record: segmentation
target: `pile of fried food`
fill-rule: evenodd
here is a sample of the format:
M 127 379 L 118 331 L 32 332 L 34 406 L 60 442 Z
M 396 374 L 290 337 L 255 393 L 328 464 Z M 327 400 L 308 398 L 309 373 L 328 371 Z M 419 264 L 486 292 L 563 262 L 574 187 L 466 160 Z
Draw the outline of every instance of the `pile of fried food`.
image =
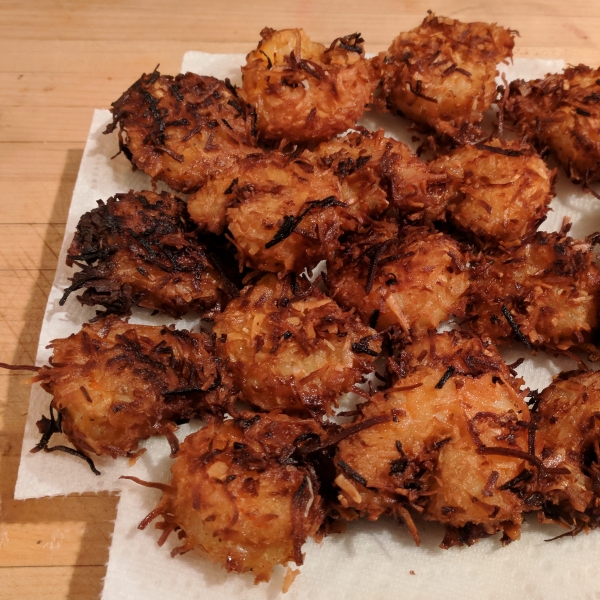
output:
M 62 301 L 75 292 L 80 303 L 106 309 L 76 334 L 53 342 L 53 358 L 35 377 L 53 397 L 49 417 L 37 423 L 43 436 L 35 450 L 52 451 L 50 436 L 61 431 L 94 469 L 91 455 L 136 457 L 140 440 L 165 434 L 173 450 L 172 482 L 158 485 L 163 498 L 141 527 L 162 516 L 160 544 L 175 530 L 183 542 L 173 553 L 197 550 L 231 572 L 253 572 L 256 582 L 269 580 L 274 565 L 303 562 L 302 546 L 309 536 L 320 539 L 349 520 L 390 516 L 404 524 L 418 545 L 420 518 L 444 524 L 443 548 L 468 544 L 500 532 L 502 545 L 519 539 L 524 514 L 534 512 L 542 523 L 562 523 L 570 536 L 600 524 L 600 372 L 588 370 L 582 357 L 597 361 L 600 274 L 592 254 L 596 237 L 571 239 L 568 222 L 554 234 L 539 231 L 553 197 L 557 172 L 545 159 L 558 161 L 572 180 L 585 186 L 600 179 L 600 72 L 581 65 L 537 81 L 519 81 L 496 87 L 497 64 L 511 59 L 515 32 L 496 25 L 462 22 L 429 14 L 420 26 L 395 38 L 388 51 L 367 60 L 360 34 L 337 38 L 328 47 L 310 40 L 302 30 L 262 30 L 259 46 L 247 56 L 241 88 L 209 76 L 144 74 L 112 105 L 113 121 L 105 133 L 118 132 L 120 148 L 134 166 L 181 195 L 147 190 L 118 194 L 82 216 L 68 254 L 68 264 L 77 268 Z M 574 357 L 579 370 L 560 374 L 544 391 L 529 391 L 496 349 L 513 343 L 525 354 L 548 351 Z M 356 125 L 365 109 L 402 115 L 425 137 L 426 161 L 401 142 Z M 125 318 L 135 306 L 178 318 L 193 310 L 213 328 L 190 332 L 170 326 L 132 325 Z M 203 418 L 207 424 L 179 445 L 174 433 L 180 423 Z M 340 399 L 350 392 L 361 398 L 355 409 L 339 412 Z M 494 103 L 499 109 L 497 123 L 487 130 L 482 121 Z M 324 260 L 327 268 L 315 277 L 313 271 Z M 451 319 L 454 327 L 437 330 Z

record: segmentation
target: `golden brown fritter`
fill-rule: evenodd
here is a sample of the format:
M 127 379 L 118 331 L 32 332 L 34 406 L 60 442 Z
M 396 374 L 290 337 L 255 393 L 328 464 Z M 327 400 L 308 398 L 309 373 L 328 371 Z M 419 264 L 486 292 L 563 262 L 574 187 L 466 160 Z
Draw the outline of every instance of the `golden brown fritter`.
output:
M 113 121 L 104 132 L 109 134 L 119 126 L 119 146 L 135 166 L 157 180 L 161 180 L 177 191 L 187 193 L 197 190 L 213 175 L 232 165 L 240 158 L 254 152 L 251 116 L 247 114 L 245 102 L 237 96 L 237 90 L 227 81 L 191 73 L 169 76 L 154 72 L 142 75 L 112 106 Z
M 239 162 L 235 167 L 215 178 L 188 200 L 188 207 L 191 218 L 203 229 L 219 234 L 227 227 L 238 252 L 239 264 L 263 271 L 300 273 L 305 268 L 312 268 L 339 248 L 338 238 L 345 231 L 357 229 L 368 217 L 370 210 L 379 211 L 383 208 L 357 196 L 343 198 L 341 184 L 332 170 L 311 163 L 302 157 L 285 156 L 280 153 L 274 152 L 268 154 L 251 156 Z
M 183 201 L 165 192 L 158 194 L 150 191 L 138 192 L 131 191 L 99 202 L 99 207 L 82 215 L 67 255 L 67 266 L 79 265 L 82 269 L 75 274 L 60 303 L 64 303 L 71 292 L 82 289 L 86 290 L 78 298 L 83 305 L 103 305 L 110 313 L 127 314 L 134 305 L 164 312 L 177 318 L 192 310 L 209 314 L 222 309 L 229 299 L 239 293 L 234 284 L 228 280 L 216 258 L 200 240 L 190 219 Z
M 382 80 L 382 96 L 390 108 L 400 112 L 417 123 L 434 129 L 439 133 L 465 141 L 481 135 L 477 126 L 496 97 L 497 64 L 511 57 L 514 43 L 511 31 L 493 24 L 481 23 L 464 23 L 444 17 L 436 17 L 431 11 L 420 26 L 406 33 L 402 33 L 394 40 L 387 53 L 382 53 L 374 60 Z
M 516 80 L 510 84 L 509 96 L 505 104 L 505 110 L 517 123 L 521 131 L 543 151 L 550 149 L 565 168 L 569 177 L 576 182 L 591 182 L 600 180 L 600 69 L 593 69 L 583 65 L 568 68 L 561 74 L 549 75 L 544 79 L 530 81 Z
M 539 232 L 518 247 L 496 251 L 483 257 L 480 266 L 473 270 L 467 310 L 468 327 L 484 337 L 488 337 L 499 343 L 507 343 L 515 337 L 529 347 L 546 347 L 564 350 L 571 348 L 590 348 L 591 332 L 598 324 L 600 274 L 594 262 L 591 242 L 587 240 L 573 240 L 564 231 L 557 233 Z
M 165 435 L 171 444 L 176 446 L 176 421 L 212 413 L 221 415 L 229 401 L 228 375 L 212 355 L 213 340 L 204 333 L 194 333 L 162 326 L 132 325 L 112 315 L 94 323 L 84 325 L 81 331 L 66 338 L 52 341 L 53 354 L 49 365 L 41 368 L 36 378 L 47 392 L 53 395 L 52 408 L 58 412 L 63 431 L 76 449 L 83 452 L 114 457 L 131 455 L 137 448 L 139 441 L 154 435 Z
M 385 136 L 383 129 L 372 133 L 362 127 L 345 135 L 320 144 L 312 154 L 320 164 L 332 169 L 340 180 L 342 186 L 341 199 L 349 205 L 352 212 L 354 206 L 362 212 L 375 217 L 383 212 L 389 203 L 412 222 L 429 222 L 443 216 L 446 202 L 446 184 L 448 177 L 442 173 L 432 173 L 426 162 L 420 160 L 406 144 Z
M 291 413 L 331 414 L 341 394 L 352 390 L 372 369 L 371 365 L 380 352 L 381 343 L 374 330 L 363 325 L 357 316 L 342 310 L 334 301 L 306 282 L 292 278 L 279 279 L 274 275 L 266 275 L 254 285 L 246 287 L 238 298 L 231 302 L 223 313 L 216 316 L 214 331 L 217 337 L 217 352 L 233 374 L 235 384 L 241 391 L 242 397 L 263 410 L 281 409 Z
M 422 359 L 423 343 L 417 345 L 418 356 L 408 347 L 416 365 L 405 377 L 361 406 L 357 422 L 387 415 L 387 421 L 370 427 L 340 442 L 336 456 L 338 499 L 342 507 L 374 520 L 383 514 L 391 514 L 406 522 L 417 544 L 419 536 L 408 509 L 413 509 L 428 519 L 446 524 L 448 532 L 442 543 L 442 547 L 475 542 L 478 538 L 504 530 L 503 543 L 518 539 L 522 515 L 528 506 L 517 491 L 529 492 L 512 481 L 536 458 L 529 454 L 528 437 L 529 411 L 516 381 L 506 374 L 507 366 L 497 368 L 499 358 L 479 343 L 453 331 L 437 336 L 446 361 L 438 360 L 431 351 Z M 471 351 L 478 364 L 475 377 L 469 367 Z M 429 348 L 436 345 L 429 337 L 424 345 Z M 461 371 L 461 363 L 468 367 Z
M 546 466 L 565 469 L 565 473 L 544 479 L 542 491 L 548 503 L 544 506 L 544 515 L 548 519 L 570 524 L 597 527 L 600 516 L 600 491 L 598 487 L 600 472 L 600 425 L 598 421 L 600 414 L 600 372 L 588 372 L 574 371 L 558 375 L 536 400 L 539 404 L 538 435 L 543 436 L 545 446 L 542 453 L 543 462 Z
M 465 256 L 458 243 L 448 236 L 425 228 L 406 228 L 397 233 L 392 225 L 381 223 L 367 236 L 356 236 L 346 251 L 329 269 L 327 278 L 330 285 L 332 297 L 344 307 L 355 309 L 364 322 L 381 331 L 391 326 L 397 326 L 407 334 L 417 336 L 435 328 L 452 314 L 462 315 L 466 301 L 463 296 L 469 285 Z
M 495 139 L 484 144 L 462 146 L 432 162 L 429 168 L 434 172 L 448 175 L 449 201 L 448 210 L 454 223 L 460 228 L 471 232 L 480 238 L 493 242 L 511 245 L 534 233 L 544 219 L 553 196 L 556 172 L 547 168 L 544 162 L 529 145 L 515 141 L 511 142 Z
M 325 517 L 317 479 L 313 470 L 296 451 L 301 439 L 322 435 L 323 430 L 315 421 L 294 419 L 279 414 L 261 415 L 245 413 L 242 419 L 211 424 L 188 437 L 181 446 L 172 468 L 173 477 L 158 506 L 141 524 L 142 528 L 158 515 L 163 515 L 161 544 L 173 529 L 181 529 L 185 540 L 183 546 L 172 551 L 173 556 L 194 549 L 229 571 L 239 573 L 252 572 L 256 583 L 269 580 L 274 566 L 294 561 L 298 566 L 303 563 L 302 546 L 309 536 L 314 536 Z
M 256 127 L 260 137 L 267 140 L 308 141 L 329 139 L 353 126 L 362 115 L 366 104 L 370 102 L 373 91 L 377 84 L 371 64 L 364 58 L 363 41 L 358 33 L 334 40 L 329 48 L 310 40 L 302 29 L 289 29 L 277 31 L 264 27 L 257 49 L 249 53 L 242 69 L 243 84 L 242 93 L 245 99 L 256 111 Z

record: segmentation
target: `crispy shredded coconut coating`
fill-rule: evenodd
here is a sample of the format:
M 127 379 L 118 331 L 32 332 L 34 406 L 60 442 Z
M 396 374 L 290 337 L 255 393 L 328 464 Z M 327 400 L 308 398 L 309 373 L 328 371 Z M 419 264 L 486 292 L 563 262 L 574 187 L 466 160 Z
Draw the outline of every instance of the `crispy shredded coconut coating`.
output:
M 165 181 L 173 190 L 185 193 L 193 192 L 203 185 L 209 177 L 234 164 L 238 159 L 257 150 L 253 147 L 252 118 L 247 114 L 246 105 L 233 86 L 216 78 L 189 73 L 172 76 L 162 75 L 157 71 L 141 76 L 112 106 L 113 122 L 104 133 L 109 133 L 119 127 L 119 146 L 135 166 L 157 180 Z
M 506 111 L 517 123 L 522 133 L 539 146 L 541 151 L 551 150 L 565 169 L 568 175 L 573 181 L 586 183 L 600 180 L 600 69 L 593 69 L 583 65 L 568 68 L 561 74 L 549 75 L 544 79 L 530 81 L 516 80 L 511 83 L 509 96 L 505 104 Z
M 436 327 L 452 314 L 459 315 L 463 313 L 466 300 L 463 296 L 469 285 L 469 277 L 465 264 L 465 256 L 457 242 L 445 234 L 432 231 L 424 227 L 412 227 L 396 232 L 393 225 L 381 223 L 368 235 L 354 238 L 344 254 L 329 268 L 328 275 L 332 297 L 344 307 L 355 309 L 364 322 L 381 331 L 391 326 L 397 326 L 407 334 L 419 336 Z
M 446 184 L 448 177 L 442 173 L 431 173 L 427 163 L 419 159 L 406 144 L 385 136 L 385 132 L 381 129 L 373 133 L 362 127 L 345 135 L 320 144 L 314 151 L 314 155 L 321 164 L 332 169 L 342 182 L 342 200 L 351 206 L 359 208 L 361 212 L 374 216 L 381 214 L 389 204 L 412 222 L 431 221 L 444 215 L 446 200 Z
M 512 339 L 517 339 L 529 347 L 547 347 L 562 350 L 573 348 L 590 349 L 591 333 L 598 323 L 600 274 L 595 264 L 591 241 L 587 240 L 573 240 L 563 232 L 556 233 L 539 232 L 518 247 L 498 250 L 482 257 L 480 266 L 473 271 L 467 311 L 468 327 L 482 336 L 490 338 L 498 343 L 507 343 Z
M 372 368 L 373 361 L 380 353 L 381 343 L 375 331 L 363 325 L 358 317 L 341 309 L 336 302 L 305 282 L 287 278 L 280 281 L 275 275 L 267 275 L 255 284 L 245 288 L 238 299 L 231 302 L 225 311 L 216 317 L 214 331 L 217 337 L 217 353 L 226 363 L 243 398 L 262 410 L 280 409 L 293 413 L 330 414 L 340 395 L 353 389 Z
M 181 528 L 185 543 L 172 551 L 173 556 L 194 549 L 228 571 L 239 573 L 252 572 L 256 583 L 269 580 L 274 566 L 294 561 L 298 566 L 303 563 L 302 546 L 308 537 L 316 534 L 325 517 L 319 490 L 319 484 L 313 469 L 298 452 L 298 446 L 304 438 L 318 437 L 324 433 L 316 421 L 295 419 L 280 414 L 260 415 L 246 414 L 239 420 L 214 423 L 187 437 L 181 446 L 172 469 L 173 478 L 158 506 L 142 523 L 141 528 L 158 515 L 163 515 L 161 544 L 172 530 Z
M 313 163 L 303 156 L 295 157 L 273 152 L 269 154 L 250 156 L 239 162 L 234 168 L 214 179 L 188 200 L 188 207 L 191 217 L 200 227 L 214 233 L 221 233 L 227 227 L 238 253 L 239 265 L 270 272 L 301 272 L 306 268 L 312 268 L 339 248 L 339 237 L 344 231 L 355 230 L 368 220 L 369 214 L 386 209 L 379 198 L 375 204 L 356 195 L 344 195 L 341 182 L 332 169 Z
M 600 492 L 598 485 L 600 474 L 599 458 L 600 452 L 600 372 L 588 372 L 574 371 L 557 375 L 551 384 L 536 399 L 539 403 L 539 414 L 538 429 L 545 442 L 542 458 L 545 466 L 566 469 L 565 473 L 544 479 L 543 492 L 547 501 L 543 514 L 546 519 L 564 523 L 596 527 L 600 516 Z
M 98 202 L 99 206 L 81 217 L 67 256 L 67 266 L 79 265 L 82 269 L 72 277 L 73 284 L 66 289 L 61 305 L 74 290 L 85 290 L 78 298 L 83 305 L 103 305 L 109 312 L 126 315 L 134 305 L 164 312 L 174 317 L 179 317 L 192 310 L 207 314 L 221 310 L 230 298 L 238 294 L 238 290 L 225 274 L 217 259 L 200 240 L 190 219 L 184 201 L 164 192 L 159 194 L 150 191 L 130 192 Z
M 478 125 L 496 97 L 497 64 L 511 57 L 514 44 L 512 33 L 508 29 L 487 23 L 464 23 L 444 17 L 436 17 L 431 11 L 420 26 L 406 33 L 402 33 L 394 40 L 387 53 L 381 53 L 374 61 L 382 80 L 382 96 L 390 108 L 397 111 L 419 124 L 464 141 L 482 136 Z
M 430 166 L 433 172 L 447 175 L 449 179 L 449 203 L 448 210 L 454 223 L 462 229 L 471 232 L 483 240 L 504 244 L 514 244 L 534 233 L 544 219 L 554 194 L 556 170 L 550 170 L 530 146 L 516 141 L 511 142 L 495 139 L 481 144 L 460 147 L 434 161 Z
M 92 324 L 85 324 L 81 331 L 66 338 L 52 341 L 53 354 L 49 365 L 41 368 L 36 378 L 47 392 L 53 395 L 52 406 L 61 416 L 62 430 L 77 450 L 98 455 L 127 456 L 137 449 L 139 441 L 157 434 L 166 435 L 170 443 L 177 443 L 173 433 L 177 428 L 175 422 L 212 413 L 221 415 L 229 402 L 228 377 L 212 353 L 213 340 L 204 333 L 194 333 L 162 326 L 132 325 L 112 315 Z
M 255 50 L 248 54 L 246 63 L 242 68 L 243 85 L 242 92 L 245 99 L 256 111 L 256 128 L 260 137 L 267 140 L 310 141 L 329 139 L 353 126 L 362 115 L 366 104 L 370 102 L 377 83 L 371 63 L 364 58 L 363 41 L 359 33 L 335 39 L 329 47 L 310 40 L 302 29 L 289 29 L 277 31 L 266 27 L 261 32 L 262 39 Z
M 408 509 L 412 509 L 426 518 L 447 524 L 447 533 L 441 547 L 474 543 L 479 538 L 504 530 L 503 544 L 518 539 L 522 513 L 527 507 L 521 496 L 505 486 L 529 465 L 528 429 L 529 411 L 517 384 L 506 373 L 506 366 L 496 368 L 498 357 L 493 355 L 487 365 L 479 359 L 489 353 L 480 343 L 451 332 L 437 336 L 446 361 L 440 360 L 431 352 L 423 357 L 423 348 L 435 348 L 431 338 L 414 348 L 422 358 L 415 357 L 416 366 L 392 387 L 376 394 L 360 408 L 358 422 L 382 415 L 390 416 L 386 422 L 374 425 L 340 442 L 336 458 L 338 497 L 341 506 L 374 520 L 383 514 L 391 514 L 406 523 L 417 544 L 419 535 Z M 480 374 L 473 376 L 470 369 L 461 370 L 460 363 L 469 365 L 471 352 L 479 365 Z M 458 365 L 452 370 L 448 370 L 448 363 Z

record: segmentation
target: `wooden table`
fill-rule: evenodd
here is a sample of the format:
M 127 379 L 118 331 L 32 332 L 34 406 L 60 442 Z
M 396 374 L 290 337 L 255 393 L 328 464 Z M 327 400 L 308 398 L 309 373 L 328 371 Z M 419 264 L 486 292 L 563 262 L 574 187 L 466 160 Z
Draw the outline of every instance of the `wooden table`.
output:
M 47 295 L 53 278 L 72 193 L 94 107 L 107 107 L 143 72 L 152 70 L 159 62 L 163 73 L 177 74 L 184 51 L 194 49 L 212 52 L 247 52 L 256 44 L 262 27 L 303 27 L 312 38 L 325 43 L 340 35 L 361 30 L 370 52 L 385 50 L 396 33 L 417 26 L 427 9 L 465 21 L 480 20 L 494 21 L 519 31 L 516 56 L 563 58 L 571 63 L 600 64 L 600 3 L 596 0 L 513 0 L 468 2 L 464 0 L 382 0 L 290 1 L 180 0 L 175 2 L 121 0 L 65 2 L 56 0 L 0 1 L 0 337 L 0 362 L 33 364 Z M 114 496 L 77 496 L 15 502 L 13 496 L 29 396 L 27 377 L 19 373 L 1 371 L 0 380 L 0 600 L 39 598 L 46 600 L 97 598 L 101 591 L 118 499 Z

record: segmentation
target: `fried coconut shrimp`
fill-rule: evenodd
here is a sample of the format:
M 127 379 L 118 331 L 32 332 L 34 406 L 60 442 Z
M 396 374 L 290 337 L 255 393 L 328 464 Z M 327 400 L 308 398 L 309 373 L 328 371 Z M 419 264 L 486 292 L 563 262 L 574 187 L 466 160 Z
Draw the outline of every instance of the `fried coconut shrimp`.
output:
M 517 123 L 521 131 L 542 150 L 550 149 L 565 168 L 572 181 L 585 183 L 600 180 L 600 70 L 581 65 L 565 69 L 563 74 L 549 75 L 544 79 L 531 81 L 515 80 L 510 85 L 509 96 L 505 104 L 505 110 Z
M 226 374 L 212 354 L 212 339 L 204 333 L 192 333 L 163 326 L 132 325 L 113 316 L 83 326 L 79 333 L 50 342 L 54 352 L 49 365 L 41 368 L 36 378 L 47 392 L 54 396 L 50 407 L 59 413 L 59 427 L 78 451 L 100 455 L 128 456 L 135 452 L 139 441 L 156 434 L 165 435 L 174 449 L 177 441 L 173 433 L 177 429 L 175 421 L 213 413 L 222 414 L 229 399 Z M 50 423 L 45 417 L 38 426 L 47 434 Z M 44 436 L 38 450 L 46 447 L 49 437 Z
M 464 23 L 444 17 L 437 17 L 430 12 L 420 26 L 406 33 L 402 33 L 394 40 L 387 53 L 382 53 L 374 60 L 382 80 L 382 95 L 390 108 L 398 111 L 411 120 L 454 138 L 460 138 L 465 142 L 474 136 L 480 137 L 478 125 L 496 97 L 497 64 L 511 57 L 514 44 L 512 32 L 495 24 L 479 23 Z
M 174 317 L 179 317 L 191 310 L 207 313 L 221 310 L 230 298 L 238 294 L 238 290 L 225 276 L 216 259 L 199 240 L 194 225 L 189 219 L 184 201 L 164 192 L 159 194 L 150 191 L 138 192 L 131 191 L 108 199 L 106 203 L 99 201 L 99 207 L 82 215 L 67 255 L 67 265 L 79 265 L 83 269 L 75 274 L 60 303 L 64 304 L 68 295 L 75 290 L 86 289 L 78 298 L 83 305 L 102 305 L 110 312 L 126 315 L 134 305 L 164 312 Z
M 461 146 L 430 164 L 432 172 L 446 174 L 449 179 L 449 203 L 448 210 L 454 223 L 460 228 L 471 232 L 481 239 L 509 245 L 516 243 L 534 233 L 544 219 L 553 196 L 556 171 L 548 169 L 543 161 L 530 146 L 515 141 L 511 142 L 496 139 L 484 144 Z
M 343 202 L 340 182 L 332 170 L 316 166 L 300 157 L 296 158 L 274 153 L 251 156 L 239 162 L 235 168 L 215 178 L 188 200 L 188 207 L 191 218 L 203 229 L 215 233 L 222 233 L 227 226 L 238 252 L 239 265 L 270 272 L 300 272 L 307 268 L 312 268 L 339 248 L 338 238 L 345 231 L 355 229 L 368 220 L 368 214 L 386 209 L 380 199 L 374 203 L 357 195 L 345 197 Z
M 253 146 L 250 117 L 246 115 L 245 103 L 238 98 L 236 89 L 227 81 L 223 82 L 215 78 L 188 73 L 171 77 L 155 71 L 141 76 L 112 106 L 113 120 L 104 133 L 111 133 L 119 126 L 119 146 L 133 164 L 156 180 L 162 180 L 177 192 L 190 193 L 202 186 L 210 176 L 233 164 L 240 158 L 256 150 Z
M 312 154 L 320 164 L 332 169 L 341 182 L 342 190 L 341 199 L 351 206 L 360 206 L 362 211 L 374 216 L 382 213 L 389 204 L 411 222 L 430 222 L 443 216 L 447 199 L 446 185 L 448 178 L 444 173 L 432 173 L 427 163 L 419 159 L 406 144 L 385 136 L 385 131 L 370 132 L 362 127 L 345 135 L 320 144 Z
M 528 444 L 529 412 L 522 392 L 497 353 L 479 341 L 451 331 L 421 340 L 414 349 L 407 348 L 417 366 L 390 388 L 376 394 L 360 408 L 357 423 L 387 415 L 387 421 L 370 427 L 340 442 L 336 457 L 338 496 L 342 514 L 350 518 L 353 513 L 374 520 L 384 513 L 393 515 L 406 523 L 417 544 L 420 538 L 408 509 L 446 525 L 447 532 L 441 547 L 475 543 L 479 538 L 503 531 L 503 544 L 518 539 L 523 512 L 531 501 L 527 483 L 519 484 L 518 477 L 532 462 L 539 465 L 539 459 L 531 455 Z
M 329 268 L 327 277 L 332 297 L 344 307 L 355 309 L 364 322 L 380 331 L 392 326 L 398 326 L 407 334 L 417 336 L 435 328 L 452 314 L 459 315 L 463 313 L 466 300 L 463 296 L 469 286 L 469 279 L 465 257 L 458 243 L 443 233 L 433 232 L 427 228 L 406 228 L 398 233 L 392 225 L 381 223 L 368 235 L 355 237 L 344 254 Z
M 258 415 L 245 413 L 242 419 L 211 424 L 188 437 L 181 446 L 172 468 L 173 477 L 158 506 L 141 524 L 142 528 L 160 514 L 165 520 L 156 526 L 164 530 L 160 545 L 174 529 L 181 529 L 184 545 L 174 549 L 172 555 L 181 554 L 193 549 L 229 571 L 240 573 L 252 572 L 257 583 L 269 580 L 274 566 L 294 561 L 297 565 L 303 564 L 302 546 L 308 537 L 316 534 L 325 517 L 317 479 L 313 469 L 297 451 L 304 439 L 317 437 L 323 433 L 316 421 L 294 419 L 280 414 Z
M 381 343 L 374 330 L 363 325 L 358 317 L 341 309 L 336 302 L 302 280 L 296 282 L 294 278 L 279 279 L 274 275 L 266 275 L 254 285 L 246 287 L 238 298 L 231 302 L 225 311 L 215 317 L 214 333 L 217 337 L 217 353 L 226 363 L 243 398 L 262 410 L 280 409 L 293 413 L 330 414 L 340 395 L 353 389 L 372 368 L 373 361 L 380 353 Z
M 595 264 L 591 240 L 575 240 L 565 235 L 568 228 L 558 233 L 539 232 L 518 247 L 500 250 L 485 256 L 480 266 L 473 270 L 467 310 L 468 327 L 484 337 L 488 337 L 499 343 L 506 343 L 515 337 L 528 347 L 547 347 L 565 351 L 571 348 L 583 348 L 596 352 L 590 345 L 591 333 L 598 323 L 600 274 Z
M 600 413 L 600 372 L 587 372 L 575 371 L 561 374 L 535 399 L 538 404 L 538 435 L 543 436 L 545 444 L 542 454 L 544 465 L 563 469 L 563 473 L 558 476 L 546 478 L 542 490 L 546 500 L 543 513 L 544 518 L 575 526 L 575 534 L 585 527 L 597 527 L 600 519 L 600 494 L 598 488 L 600 473 L 600 427 L 598 420 Z
M 370 102 L 373 91 L 377 84 L 371 64 L 364 58 L 363 41 L 359 33 L 338 38 L 328 47 L 310 40 L 302 29 L 291 29 L 276 31 L 266 27 L 261 32 L 262 39 L 256 49 L 248 54 L 246 64 L 242 68 L 243 85 L 242 92 L 245 99 L 256 111 L 256 128 L 261 138 L 268 140 L 309 141 L 329 139 L 353 126 L 362 115 L 366 104 Z

